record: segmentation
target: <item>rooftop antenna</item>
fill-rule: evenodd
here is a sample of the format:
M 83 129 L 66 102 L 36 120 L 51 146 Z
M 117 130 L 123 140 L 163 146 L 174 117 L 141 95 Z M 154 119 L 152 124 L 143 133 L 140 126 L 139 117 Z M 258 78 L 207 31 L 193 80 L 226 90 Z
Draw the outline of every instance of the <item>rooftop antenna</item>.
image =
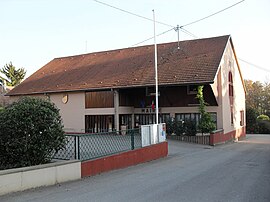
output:
M 87 39 L 85 42 L 85 53 L 87 53 L 87 50 L 88 46 L 87 48 L 88 43 L 87 45 Z
M 178 37 L 178 50 L 180 50 L 180 46 L 179 37 L 179 30 L 181 27 L 180 28 L 178 24 L 174 29 L 177 33 Z

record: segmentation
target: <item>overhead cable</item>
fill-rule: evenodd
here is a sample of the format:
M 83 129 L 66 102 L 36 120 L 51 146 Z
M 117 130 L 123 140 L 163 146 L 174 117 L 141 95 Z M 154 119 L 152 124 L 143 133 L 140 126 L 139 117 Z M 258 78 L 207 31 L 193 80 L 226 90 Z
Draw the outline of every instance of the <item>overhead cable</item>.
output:
M 180 27 L 185 27 L 196 23 L 211 17 L 222 12 L 231 8 L 245 1 L 246 0 L 241 0 L 243 1 L 240 1 L 232 5 L 225 8 L 214 13 L 207 16 L 191 22 L 183 25 Z
M 125 10 L 115 6 L 113 6 L 109 4 L 105 3 L 101 1 L 95 0 L 93 0 L 93 1 L 106 6 L 116 9 L 122 12 L 124 12 L 137 17 L 147 20 L 152 22 L 153 20 L 153 19 L 145 17 L 129 11 Z M 167 24 L 168 23 L 159 22 L 161 21 L 156 21 L 156 23 L 170 27 L 175 27 L 175 26 Z
M 155 37 L 151 37 L 149 38 L 144 40 L 133 45 L 131 45 L 133 46 L 131 47 L 136 46 L 140 44 L 150 40 L 154 38 Z M 165 31 L 155 36 L 160 36 L 169 32 L 170 31 L 174 30 L 176 28 L 172 28 L 170 29 Z
M 254 67 L 259 69 L 270 73 L 270 69 L 263 67 L 260 66 L 247 61 L 238 57 L 239 60 L 243 62 L 252 66 L 254 66 Z

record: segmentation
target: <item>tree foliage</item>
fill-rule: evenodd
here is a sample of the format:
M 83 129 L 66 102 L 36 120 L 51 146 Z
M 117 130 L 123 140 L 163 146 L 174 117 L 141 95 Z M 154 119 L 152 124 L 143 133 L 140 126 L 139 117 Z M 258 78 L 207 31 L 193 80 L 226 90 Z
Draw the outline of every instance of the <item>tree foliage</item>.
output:
M 0 169 L 14 168 L 19 167 L 35 165 L 46 163 L 50 161 L 54 152 L 60 149 L 65 144 L 65 139 L 62 122 L 58 109 L 50 102 L 42 99 L 30 97 L 25 97 L 5 108 L 0 113 Z
M 245 80 L 246 92 L 247 90 L 246 99 L 246 107 L 248 108 L 252 108 L 260 114 L 264 114 L 270 116 L 270 83 L 266 83 L 262 84 L 262 83 L 258 81 L 254 82 L 250 80 Z
M 197 132 L 197 128 L 196 125 L 195 120 L 187 120 L 181 121 L 183 120 L 178 121 L 174 119 L 168 119 L 166 122 L 166 129 L 167 134 L 174 134 L 178 136 L 183 136 L 181 135 L 190 136 L 195 136 Z
M 264 120 L 269 121 L 270 120 L 269 116 L 262 114 L 258 116 L 257 119 L 258 120 Z
M 8 79 L 2 78 L 0 78 L 1 80 L 5 80 L 7 86 L 15 86 L 21 83 L 21 82 L 24 78 L 26 74 L 26 70 L 24 68 L 20 68 L 16 69 L 16 67 L 10 61 L 10 63 L 5 65 L 1 70 L 0 68 L 0 72 L 4 74 L 7 78 Z
M 254 82 L 250 80 L 245 80 L 246 92 L 247 90 L 246 97 L 246 125 L 247 133 L 270 133 L 269 120 L 267 120 L 270 115 L 270 83 L 264 83 L 264 84 L 258 81 Z
M 198 92 L 196 97 L 199 101 L 199 111 L 201 118 L 200 118 L 198 127 L 200 131 L 202 134 L 207 133 L 209 133 L 215 130 L 215 124 L 213 120 L 212 119 L 211 115 L 205 110 L 206 104 L 204 100 L 203 91 L 203 86 L 198 86 Z
M 257 109 L 252 108 L 248 106 L 246 108 L 246 129 L 248 133 L 256 133 L 257 129 L 257 118 L 259 114 L 256 110 Z

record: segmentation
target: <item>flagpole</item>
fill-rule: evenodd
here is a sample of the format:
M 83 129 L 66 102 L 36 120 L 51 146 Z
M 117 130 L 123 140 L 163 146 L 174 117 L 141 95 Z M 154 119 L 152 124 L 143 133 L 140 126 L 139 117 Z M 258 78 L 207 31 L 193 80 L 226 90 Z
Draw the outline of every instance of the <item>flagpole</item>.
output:
M 159 107 L 158 102 L 158 78 L 157 63 L 157 51 L 156 36 L 156 28 L 155 23 L 156 25 L 155 18 L 155 12 L 156 11 L 152 10 L 153 11 L 153 15 L 154 29 L 154 39 L 155 55 L 155 82 L 156 94 L 155 92 L 156 96 L 156 124 L 158 124 L 159 123 L 158 114 Z

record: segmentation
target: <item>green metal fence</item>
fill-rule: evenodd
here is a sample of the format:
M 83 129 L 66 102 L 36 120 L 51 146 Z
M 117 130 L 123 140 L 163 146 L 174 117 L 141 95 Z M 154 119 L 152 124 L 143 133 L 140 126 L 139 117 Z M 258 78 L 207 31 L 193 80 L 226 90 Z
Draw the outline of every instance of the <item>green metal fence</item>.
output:
M 133 130 L 118 131 L 99 133 L 74 134 L 66 134 L 66 146 L 62 149 L 57 152 L 54 156 L 55 159 L 65 159 L 67 160 L 72 159 L 87 160 L 109 155 L 142 147 L 141 134 L 139 129 L 131 129 Z

